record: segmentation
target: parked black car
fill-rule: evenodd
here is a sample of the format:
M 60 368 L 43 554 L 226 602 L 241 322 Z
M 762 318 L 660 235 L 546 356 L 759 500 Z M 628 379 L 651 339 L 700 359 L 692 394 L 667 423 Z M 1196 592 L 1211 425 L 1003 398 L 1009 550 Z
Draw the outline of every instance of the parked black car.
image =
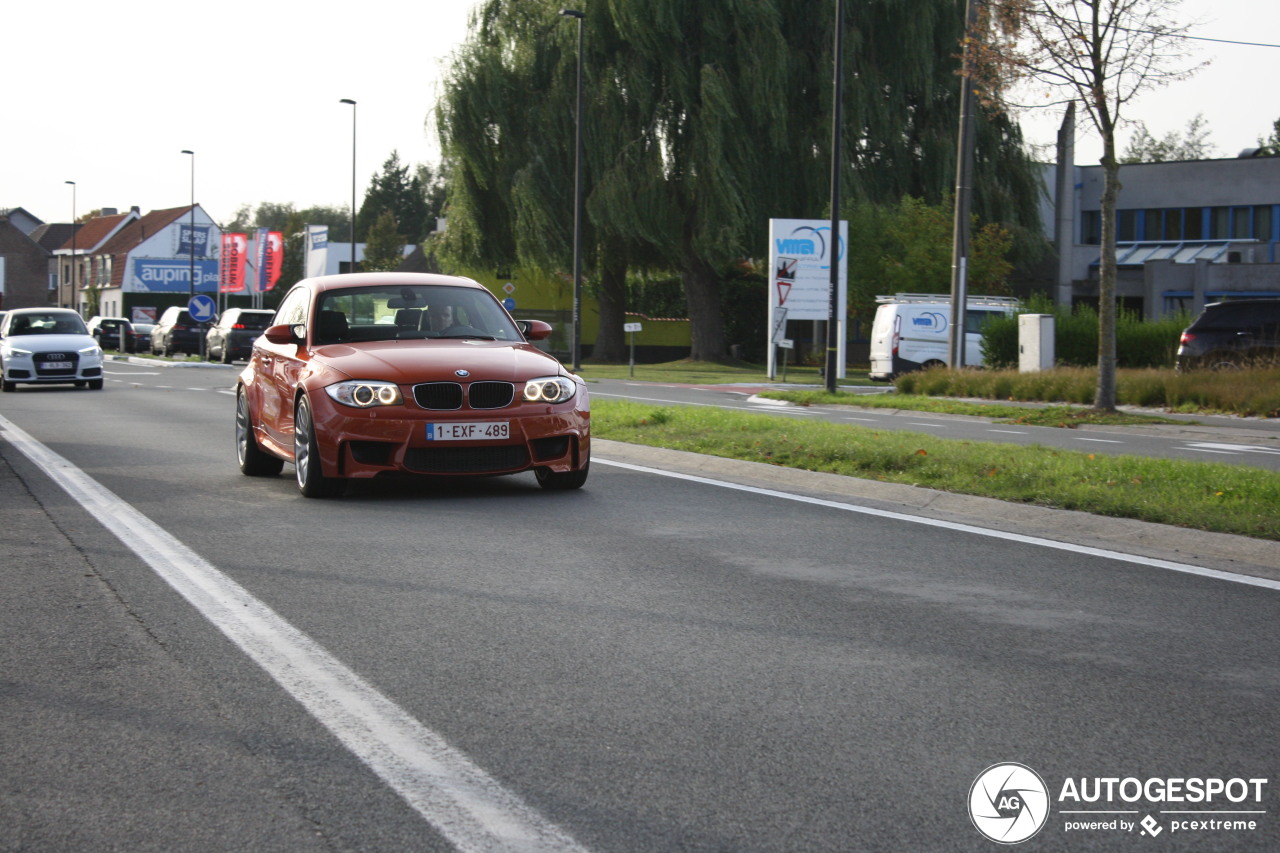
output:
M 134 354 L 137 350 L 135 333 L 130 321 L 124 318 L 94 316 L 88 323 L 88 331 L 97 341 L 102 350 L 114 350 Z
M 224 312 L 206 333 L 206 358 L 227 364 L 236 359 L 248 359 L 252 351 L 253 343 L 270 324 L 275 312 L 269 310 L 232 308 Z
M 133 323 L 135 343 L 135 352 L 151 352 L 151 334 L 155 324 L 151 323 Z
M 185 309 L 174 306 L 166 309 L 153 329 L 150 351 L 154 355 L 172 356 L 176 351 L 188 354 L 200 354 L 202 333 L 199 325 Z
M 1204 310 L 1182 334 L 1177 356 L 1178 370 L 1201 368 L 1220 369 L 1280 363 L 1280 299 L 1243 299 L 1207 304 Z

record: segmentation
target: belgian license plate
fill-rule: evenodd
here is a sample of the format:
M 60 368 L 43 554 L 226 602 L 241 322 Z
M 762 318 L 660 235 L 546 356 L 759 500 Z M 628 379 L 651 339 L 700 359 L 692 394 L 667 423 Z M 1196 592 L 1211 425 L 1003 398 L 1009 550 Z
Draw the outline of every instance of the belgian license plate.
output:
M 47 370 L 65 370 L 70 369 L 74 366 L 72 362 L 45 362 L 40 365 Z
M 431 441 L 466 440 L 501 440 L 510 438 L 509 422 L 501 421 L 497 422 L 462 422 L 430 423 L 426 424 L 426 439 Z

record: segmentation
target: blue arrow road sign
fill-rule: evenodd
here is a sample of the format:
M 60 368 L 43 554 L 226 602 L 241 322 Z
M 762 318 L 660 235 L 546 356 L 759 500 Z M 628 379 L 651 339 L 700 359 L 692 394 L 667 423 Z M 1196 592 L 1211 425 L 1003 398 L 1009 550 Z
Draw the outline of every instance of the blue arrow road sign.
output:
M 188 304 L 188 310 L 193 320 L 200 323 L 204 323 L 210 321 L 216 312 L 216 303 L 212 297 L 204 294 L 198 294 L 191 297 Z

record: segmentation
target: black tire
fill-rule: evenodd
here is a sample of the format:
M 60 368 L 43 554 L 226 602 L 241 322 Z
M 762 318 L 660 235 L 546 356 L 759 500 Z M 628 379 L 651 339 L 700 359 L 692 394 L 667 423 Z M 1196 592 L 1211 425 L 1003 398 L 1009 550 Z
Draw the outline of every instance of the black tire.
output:
M 0 392 L 9 393 L 16 391 L 16 383 L 5 380 L 0 380 Z
M 343 478 L 329 477 L 324 475 L 316 441 L 312 413 L 308 398 L 304 395 L 299 400 L 295 408 L 294 427 L 295 470 L 297 482 L 300 492 L 307 498 L 324 498 L 340 496 L 345 490 L 346 482 Z
M 279 475 L 284 465 L 284 461 L 261 450 L 254 438 L 250 415 L 247 401 L 242 388 L 237 390 L 237 401 L 235 423 L 236 445 L 238 464 L 242 473 L 248 476 L 274 476 Z
M 98 379 L 88 380 L 87 384 L 88 390 L 102 390 L 104 386 L 104 380 L 100 378 Z
M 580 488 L 585 484 L 589 471 L 589 463 L 577 470 L 566 472 L 554 472 L 545 467 L 535 468 L 535 475 L 538 483 L 543 489 L 556 491 L 565 490 L 572 490 Z

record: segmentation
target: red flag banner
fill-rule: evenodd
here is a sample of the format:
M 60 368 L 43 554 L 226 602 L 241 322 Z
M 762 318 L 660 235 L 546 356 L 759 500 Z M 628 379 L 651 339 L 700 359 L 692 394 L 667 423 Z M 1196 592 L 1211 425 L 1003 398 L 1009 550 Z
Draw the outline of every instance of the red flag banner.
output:
M 247 233 L 223 233 L 222 238 L 222 247 L 219 272 L 220 292 L 225 293 L 242 292 L 245 288 L 246 254 L 247 250 Z
M 265 290 L 270 290 L 275 286 L 281 276 L 284 252 L 283 236 L 282 232 L 271 231 L 267 236 L 267 247 L 265 255 L 266 276 L 265 281 Z

